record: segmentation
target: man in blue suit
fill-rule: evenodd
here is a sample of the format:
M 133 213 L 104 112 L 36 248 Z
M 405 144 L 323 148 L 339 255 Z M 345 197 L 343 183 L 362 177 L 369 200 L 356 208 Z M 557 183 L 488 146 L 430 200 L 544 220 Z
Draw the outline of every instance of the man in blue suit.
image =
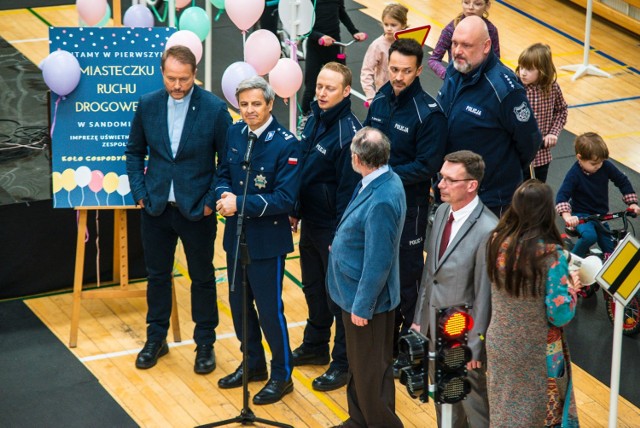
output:
M 231 121 L 226 104 L 214 95 L 195 86 L 196 60 L 192 52 L 184 46 L 174 46 L 165 51 L 160 62 L 165 88 L 142 96 L 132 123 L 126 154 L 126 167 L 134 200 L 142 208 L 141 221 L 142 239 L 148 276 L 147 301 L 147 340 L 136 360 L 136 368 L 147 369 L 156 365 L 158 358 L 168 353 L 166 338 L 172 307 L 172 273 L 178 237 L 182 241 L 191 280 L 191 301 L 196 349 L 194 371 L 199 374 L 207 374 L 214 370 L 216 365 L 213 347 L 218 316 L 213 259 L 216 228 L 214 180 L 216 153 L 221 153 L 224 146 L 226 133 Z M 148 164 L 145 170 L 145 159 L 148 155 Z
M 271 376 L 266 386 L 254 396 L 253 403 L 258 405 L 274 403 L 293 390 L 291 375 L 293 364 L 282 298 L 285 256 L 294 249 L 288 214 L 293 208 L 299 186 L 299 142 L 271 114 L 275 93 L 263 78 L 256 76 L 243 80 L 235 91 L 243 120 L 229 128 L 226 147 L 218 172 L 219 181 L 216 188 L 217 201 L 216 210 L 226 218 L 223 246 L 227 254 L 227 270 L 229 279 L 234 278 L 229 295 L 234 328 L 241 343 L 247 343 L 247 375 L 249 381 L 265 380 L 267 376 L 266 360 L 262 341 L 261 326 L 271 350 Z M 243 305 L 242 264 L 236 259 L 237 227 L 244 203 L 243 228 L 250 263 L 246 266 L 248 307 Z M 220 379 L 218 385 L 222 389 L 241 387 L 244 369 L 242 363 L 236 371 Z M 247 310 L 247 331 L 243 330 L 242 317 Z
M 399 255 L 400 239 L 407 209 L 402 181 L 389 167 L 390 143 L 387 137 L 379 130 L 366 126 L 356 133 L 351 144 L 353 168 L 363 177 L 340 221 L 332 244 L 327 275 L 327 283 L 331 299 L 341 308 L 345 330 L 349 372 L 347 387 L 349 418 L 342 426 L 349 427 L 379 426 L 388 428 L 403 427 L 402 423 L 395 412 L 395 389 L 393 371 L 393 349 L 395 310 L 400 302 Z

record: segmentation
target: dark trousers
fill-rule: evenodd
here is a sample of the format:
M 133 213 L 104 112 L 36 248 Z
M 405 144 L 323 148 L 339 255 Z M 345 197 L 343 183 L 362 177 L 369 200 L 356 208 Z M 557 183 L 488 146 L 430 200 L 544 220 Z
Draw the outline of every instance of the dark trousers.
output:
M 262 339 L 261 327 L 264 333 L 272 354 L 271 367 L 271 378 L 278 380 L 289 380 L 292 372 L 292 358 L 282 296 L 282 284 L 284 273 L 285 255 L 267 259 L 252 260 L 247 267 L 247 336 L 248 366 L 251 371 L 260 370 L 266 366 L 266 362 Z M 242 324 L 243 302 L 242 267 L 238 261 L 234 292 L 229 292 L 229 299 L 234 327 L 237 337 L 242 342 L 244 333 Z M 227 254 L 227 273 L 230 282 L 233 274 L 233 254 Z
M 345 328 L 347 351 L 349 366 L 347 389 L 348 410 L 350 418 L 344 425 L 348 427 L 385 428 L 403 427 L 402 423 L 395 412 L 395 388 L 392 365 L 393 361 L 394 311 L 375 314 L 366 326 L 358 327 L 351 322 L 351 314 L 342 310 L 342 317 Z
M 550 164 L 547 164 L 536 167 L 534 167 L 534 170 L 535 178 L 542 182 L 546 182 L 548 174 Z M 525 181 L 531 178 L 530 170 L 527 168 L 523 171 L 524 181 Z
M 166 339 L 172 307 L 172 298 L 171 281 L 176 247 L 178 238 L 182 241 L 191 281 L 191 296 L 192 318 L 195 324 L 193 337 L 197 345 L 208 345 L 214 343 L 216 337 L 214 332 L 219 322 L 213 263 L 214 245 L 217 224 L 215 215 L 208 216 L 198 221 L 189 221 L 174 206 L 168 205 L 166 210 L 159 216 L 150 216 L 142 209 L 141 227 L 145 261 L 148 274 L 147 301 L 148 305 L 147 320 L 147 341 L 160 341 Z
M 407 207 L 406 217 L 401 236 L 399 257 L 401 296 L 400 306 L 396 309 L 394 350 L 397 350 L 397 340 L 399 336 L 407 334 L 413 321 L 420 283 L 424 266 L 424 245 L 429 212 L 429 205 Z
M 336 326 L 336 331 L 332 353 L 331 368 L 335 368 L 343 371 L 347 371 L 348 366 L 344 330 L 341 314 L 341 309 L 330 299 L 325 282 L 329 252 L 328 248 L 332 241 L 334 234 L 334 229 L 318 227 L 304 222 L 301 226 L 301 234 L 299 247 L 303 289 L 309 312 L 309 316 L 304 330 L 303 343 L 306 347 L 315 348 L 320 353 L 327 352 L 331 335 L 331 327 L 335 318 Z
M 305 53 L 304 90 L 301 105 L 302 114 L 308 114 L 311 110 L 310 105 L 314 98 L 315 94 L 316 79 L 321 69 L 326 63 L 334 61 L 344 64 L 345 60 L 339 60 L 337 57 L 340 51 L 339 46 L 333 45 L 328 47 L 322 46 L 315 42 L 308 40 Z

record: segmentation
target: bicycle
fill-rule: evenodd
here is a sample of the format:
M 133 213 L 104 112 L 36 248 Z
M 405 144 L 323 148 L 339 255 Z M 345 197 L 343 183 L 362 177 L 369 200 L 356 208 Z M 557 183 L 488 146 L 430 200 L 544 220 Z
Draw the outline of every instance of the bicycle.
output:
M 359 42 L 359 40 L 353 39 L 352 41 L 346 42 L 335 41 L 331 44 L 341 47 L 339 52 L 336 56 L 337 59 L 341 61 L 346 61 L 346 48 L 356 42 Z M 319 38 L 317 43 L 323 47 L 325 43 L 323 38 Z M 367 36 L 366 38 L 362 41 L 366 40 Z
M 593 222 L 598 232 L 612 237 L 616 246 L 629 232 L 629 227 L 635 233 L 634 227 L 629 221 L 629 217 L 634 218 L 638 217 L 632 209 L 628 209 L 623 211 L 588 216 L 580 219 L 579 223 L 582 224 L 589 222 Z M 640 330 L 640 297 L 637 293 L 629 302 L 624 309 L 624 313 L 623 334 L 630 336 L 637 334 Z M 615 299 L 606 292 L 603 291 L 607 313 L 609 320 L 613 325 L 615 314 Z M 594 295 L 600 287 L 597 283 L 583 287 L 584 297 L 588 298 Z M 602 224 L 613 220 L 621 220 L 623 225 L 619 228 L 610 230 Z M 597 256 L 605 261 L 611 254 L 605 254 L 596 248 L 592 248 L 589 254 Z M 580 237 L 576 229 L 567 227 L 565 229 L 567 236 Z M 565 240 L 567 246 L 570 250 L 573 246 L 573 241 Z

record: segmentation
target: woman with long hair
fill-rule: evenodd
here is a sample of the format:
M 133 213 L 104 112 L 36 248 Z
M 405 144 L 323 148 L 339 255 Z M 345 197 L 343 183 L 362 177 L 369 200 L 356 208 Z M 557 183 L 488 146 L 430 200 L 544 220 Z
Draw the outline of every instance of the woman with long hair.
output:
M 488 245 L 488 271 L 492 284 L 492 318 L 486 337 L 490 418 L 492 426 L 549 426 L 578 427 L 578 419 L 571 379 L 570 356 L 562 327 L 575 316 L 576 291 L 581 285 L 576 274 L 570 274 L 567 255 L 563 248 L 560 234 L 555 223 L 553 190 L 547 185 L 535 179 L 526 181 L 515 191 L 511 206 L 500 220 Z

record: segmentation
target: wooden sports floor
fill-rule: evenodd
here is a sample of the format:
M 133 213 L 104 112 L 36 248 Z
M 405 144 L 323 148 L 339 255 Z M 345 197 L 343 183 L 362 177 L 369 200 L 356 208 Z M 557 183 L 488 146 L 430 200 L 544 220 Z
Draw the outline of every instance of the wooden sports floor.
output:
M 83 300 L 78 345 L 71 350 L 140 426 L 152 427 L 187 427 L 230 418 L 238 415 L 242 405 L 241 390 L 219 390 L 215 384 L 220 377 L 231 372 L 238 366 L 241 355 L 233 330 L 227 296 L 227 277 L 220 224 L 214 263 L 217 269 L 220 321 L 216 346 L 217 368 L 211 375 L 200 376 L 193 373 L 194 343 L 190 340 L 193 327 L 190 317 L 189 282 L 182 250 L 177 251 L 176 285 L 182 342 L 172 344 L 171 352 L 151 370 L 139 371 L 134 368 L 134 359 L 145 340 L 145 299 Z M 607 142 L 613 158 L 640 172 L 638 150 L 640 138 L 640 38 L 598 19 L 594 19 L 590 62 L 612 74 L 611 78 L 586 76 L 572 83 L 571 73 L 560 71 L 558 80 L 570 107 L 567 129 L 574 133 L 597 130 Z M 582 63 L 583 53 L 584 11 L 568 2 L 547 0 L 532 2 L 494 0 L 489 18 L 499 28 L 503 62 L 514 67 L 519 53 L 532 42 L 544 41 L 552 46 L 556 66 Z M 294 370 L 295 391 L 278 404 L 252 408 L 259 417 L 288 423 L 296 427 L 328 427 L 348 418 L 345 389 L 327 393 L 314 392 L 310 382 L 324 371 L 325 367 L 303 367 Z M 37 65 L 48 53 L 48 26 L 28 9 L 0 11 L 0 36 L 11 43 Z M 607 426 L 609 389 L 579 368 L 574 367 L 575 383 L 581 427 Z M 300 288 L 300 271 L 297 252 L 288 258 L 284 298 L 292 348 L 300 344 L 307 314 L 305 301 Z M 451 0 L 402 0 L 410 9 L 409 17 L 411 26 L 431 24 L 433 29 L 426 43 L 434 47 L 441 30 L 460 9 L 460 2 Z M 63 343 L 68 343 L 71 311 L 71 293 L 26 300 L 28 305 Z M 403 386 L 397 385 L 397 410 L 406 427 L 435 427 L 433 404 L 422 404 L 408 396 Z M 37 14 L 56 26 L 77 26 L 75 6 L 65 6 L 33 9 Z M 640 427 L 640 411 L 620 397 L 618 427 Z M 364 12 L 377 20 L 384 5 L 381 0 L 360 0 Z M 255 394 L 262 384 L 250 384 L 251 393 Z M 145 284 L 132 284 L 133 289 Z

